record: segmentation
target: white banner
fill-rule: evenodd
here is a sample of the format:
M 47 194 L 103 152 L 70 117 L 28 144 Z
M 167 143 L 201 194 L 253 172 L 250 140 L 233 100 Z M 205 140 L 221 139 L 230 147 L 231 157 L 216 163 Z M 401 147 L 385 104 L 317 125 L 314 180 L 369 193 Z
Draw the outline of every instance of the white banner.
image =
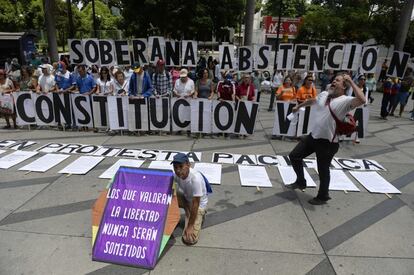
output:
M 109 121 L 109 125 L 111 130 L 127 130 L 128 128 L 128 99 L 130 99 L 126 96 L 108 96 L 108 105 Z
M 174 97 L 171 100 L 172 131 L 190 130 L 191 118 L 191 106 L 190 104 L 192 100 L 181 98 Z
M 72 94 L 72 103 L 75 120 L 75 125 L 79 127 L 93 127 L 92 113 L 90 101 L 90 97 L 86 95 L 76 94 Z
M 293 103 L 281 101 L 276 101 L 275 115 L 274 124 L 273 128 L 272 135 L 281 136 L 288 136 L 292 137 L 296 135 L 297 119 L 296 120 L 296 124 L 294 120 L 290 121 L 287 117 L 292 111 L 293 107 L 296 106 L 296 103 Z
M 191 100 L 191 132 L 196 133 L 212 133 L 212 101 L 207 99 L 201 99 L 197 99 Z

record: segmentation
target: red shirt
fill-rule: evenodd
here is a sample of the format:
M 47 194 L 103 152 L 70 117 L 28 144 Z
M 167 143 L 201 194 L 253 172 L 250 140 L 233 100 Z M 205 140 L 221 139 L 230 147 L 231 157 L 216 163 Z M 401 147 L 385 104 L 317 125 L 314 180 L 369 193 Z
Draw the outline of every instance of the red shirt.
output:
M 225 100 L 233 101 L 232 95 L 235 93 L 235 85 L 232 83 L 228 81 L 221 81 L 218 83 L 217 92 L 220 99 Z
M 247 96 L 248 101 L 251 101 L 255 95 L 255 86 L 251 83 L 247 85 L 243 82 L 237 87 L 236 91 L 236 95 L 240 98 L 241 97 Z

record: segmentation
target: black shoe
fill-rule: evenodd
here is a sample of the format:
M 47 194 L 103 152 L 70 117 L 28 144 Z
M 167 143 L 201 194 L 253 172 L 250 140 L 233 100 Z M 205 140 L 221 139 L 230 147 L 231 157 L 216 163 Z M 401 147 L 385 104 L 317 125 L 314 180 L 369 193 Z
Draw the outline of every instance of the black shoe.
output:
M 318 198 L 319 197 L 316 197 L 308 201 L 310 203 L 308 204 L 317 205 L 323 205 L 327 203 L 327 200 L 323 200 Z
M 306 189 L 306 185 L 300 184 L 299 184 L 295 182 L 296 183 L 294 183 L 287 185 L 286 184 L 286 188 L 291 189 L 291 190 L 298 189 L 302 190 Z
M 10 129 L 12 127 L 9 125 L 7 125 L 2 128 L 4 129 Z

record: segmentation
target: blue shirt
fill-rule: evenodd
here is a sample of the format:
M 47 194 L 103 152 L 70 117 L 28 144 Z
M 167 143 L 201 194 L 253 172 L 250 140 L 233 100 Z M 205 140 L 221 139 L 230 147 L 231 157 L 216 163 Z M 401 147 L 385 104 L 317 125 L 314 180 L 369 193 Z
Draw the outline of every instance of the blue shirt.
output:
M 91 75 L 86 75 L 86 76 L 82 78 L 80 75 L 76 80 L 76 86 L 78 87 L 80 94 L 88 93 L 89 92 L 95 87 L 96 87 L 96 83 L 94 79 Z
M 67 72 L 65 74 L 59 73 L 55 75 L 55 81 L 59 89 L 63 89 L 63 90 L 67 89 L 72 86 L 74 81 L 73 76 L 69 71 L 65 71 Z

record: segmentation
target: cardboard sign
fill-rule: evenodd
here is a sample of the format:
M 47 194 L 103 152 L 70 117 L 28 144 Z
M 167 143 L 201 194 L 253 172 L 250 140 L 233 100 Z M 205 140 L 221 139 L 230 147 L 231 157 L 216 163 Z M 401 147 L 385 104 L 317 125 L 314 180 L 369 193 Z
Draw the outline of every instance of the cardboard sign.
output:
M 38 154 L 38 152 L 28 151 L 16 151 L 12 153 L 1 158 L 0 159 L 0 169 L 7 169 L 24 161 Z
M 93 249 L 93 260 L 147 268 L 151 269 L 155 267 L 158 257 L 167 215 L 168 208 L 172 200 L 172 192 L 173 172 L 165 171 L 121 167 L 118 171 L 110 189 L 107 195 L 107 201 Z

